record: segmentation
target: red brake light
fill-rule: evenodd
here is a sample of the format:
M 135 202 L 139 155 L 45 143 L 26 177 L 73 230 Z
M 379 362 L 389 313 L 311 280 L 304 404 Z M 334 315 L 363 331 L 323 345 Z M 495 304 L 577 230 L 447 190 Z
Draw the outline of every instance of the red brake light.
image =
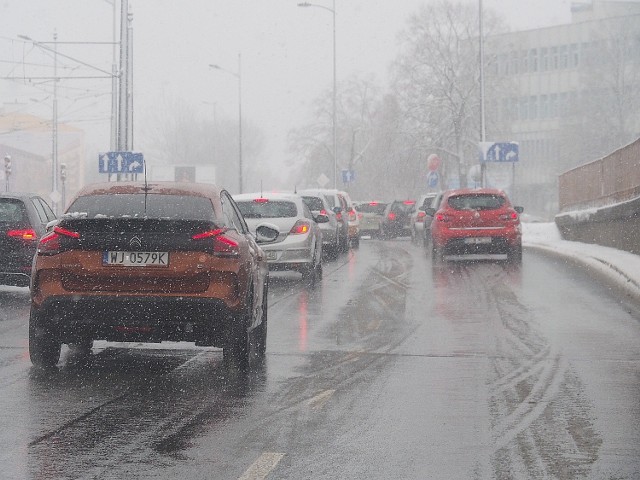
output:
M 323 209 L 319 211 L 320 215 L 327 215 L 327 211 L 324 209 Z
M 405 200 L 403 203 L 406 205 L 413 205 L 417 202 L 410 200 Z
M 305 234 L 309 232 L 310 226 L 308 222 L 302 220 L 298 220 L 291 229 L 290 234 Z
M 62 252 L 62 248 L 60 242 L 60 237 L 68 237 L 76 239 L 80 239 L 80 234 L 58 226 L 55 226 L 53 230 L 42 237 L 38 245 L 37 253 L 41 255 L 54 255 Z
M 262 198 L 258 198 L 254 199 L 254 202 L 257 203 L 266 203 L 270 201 L 268 200 L 270 199 L 261 197 Z
M 449 217 L 445 214 L 441 213 L 437 213 L 434 218 L 435 218 L 435 220 L 442 222 L 447 222 L 449 221 Z
M 388 219 L 391 221 L 395 220 L 396 218 L 396 214 L 394 212 L 390 212 L 388 215 Z
M 195 233 L 192 237 L 193 240 L 198 240 L 217 236 L 225 232 L 227 228 L 219 228 L 221 229 L 216 229 L 203 232 L 196 234 Z
M 356 213 L 355 209 L 352 208 L 349 212 L 349 220 L 352 221 L 356 221 L 357 217 L 356 218 Z
M 419 222 L 423 222 L 426 215 L 427 214 L 423 211 L 418 211 L 416 221 Z
M 516 220 L 518 219 L 518 215 L 517 212 L 513 211 L 512 212 L 505 214 L 500 215 L 499 219 L 500 218 L 502 220 Z
M 377 206 L 378 204 L 378 202 L 372 201 L 374 202 L 369 202 L 369 205 L 372 206 Z
M 37 236 L 34 229 L 18 229 L 14 230 L 9 230 L 7 233 L 8 236 L 13 237 L 18 237 L 24 240 L 36 240 Z
M 239 244 L 234 240 L 224 235 L 223 234 L 229 229 L 225 228 L 219 228 L 192 235 L 192 240 L 213 239 L 213 247 L 214 255 L 225 257 L 234 257 L 239 255 Z

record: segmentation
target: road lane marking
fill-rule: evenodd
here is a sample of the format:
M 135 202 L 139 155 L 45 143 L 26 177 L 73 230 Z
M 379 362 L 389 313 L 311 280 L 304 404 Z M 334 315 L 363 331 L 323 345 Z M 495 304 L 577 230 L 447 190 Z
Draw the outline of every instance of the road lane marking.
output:
M 268 452 L 264 452 L 242 475 L 238 480 L 264 480 L 277 465 L 284 456 L 284 453 Z
M 335 389 L 330 389 L 324 391 L 312 398 L 308 400 L 307 404 L 311 409 L 318 410 L 322 409 L 329 400 L 333 395 L 335 393 Z

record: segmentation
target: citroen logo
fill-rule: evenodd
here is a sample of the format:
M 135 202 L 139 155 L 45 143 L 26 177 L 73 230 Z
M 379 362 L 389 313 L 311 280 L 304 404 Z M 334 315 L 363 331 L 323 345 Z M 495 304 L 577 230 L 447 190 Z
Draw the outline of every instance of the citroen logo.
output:
M 141 243 L 141 239 L 137 236 L 135 236 L 130 239 L 129 244 L 132 247 L 136 247 L 140 248 L 142 246 Z

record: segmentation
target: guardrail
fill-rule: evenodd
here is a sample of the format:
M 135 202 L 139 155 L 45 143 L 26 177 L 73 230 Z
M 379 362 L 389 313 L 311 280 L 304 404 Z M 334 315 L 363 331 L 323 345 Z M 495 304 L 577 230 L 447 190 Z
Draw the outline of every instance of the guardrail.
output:
M 554 218 L 563 238 L 569 240 L 600 244 L 640 254 L 640 138 L 634 142 L 602 158 L 575 168 L 559 175 L 559 201 L 560 213 Z

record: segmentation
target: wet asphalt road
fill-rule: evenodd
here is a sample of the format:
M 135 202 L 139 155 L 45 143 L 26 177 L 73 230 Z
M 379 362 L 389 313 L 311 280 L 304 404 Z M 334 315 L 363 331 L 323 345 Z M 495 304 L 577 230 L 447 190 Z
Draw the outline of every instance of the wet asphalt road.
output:
M 296 274 L 274 274 L 271 281 L 267 359 L 264 365 L 245 374 L 222 362 L 222 350 L 197 348 L 187 344 L 138 345 L 97 343 L 89 359 L 65 350 L 57 372 L 43 372 L 30 368 L 27 347 L 28 291 L 0 287 L 0 478 L 14 479 L 520 479 L 639 479 L 640 471 L 640 306 L 593 279 L 589 272 L 527 250 L 521 268 L 495 262 L 453 263 L 434 267 L 421 248 L 403 239 L 390 241 L 363 240 L 359 249 L 326 264 L 324 279 L 316 288 L 304 287 Z

